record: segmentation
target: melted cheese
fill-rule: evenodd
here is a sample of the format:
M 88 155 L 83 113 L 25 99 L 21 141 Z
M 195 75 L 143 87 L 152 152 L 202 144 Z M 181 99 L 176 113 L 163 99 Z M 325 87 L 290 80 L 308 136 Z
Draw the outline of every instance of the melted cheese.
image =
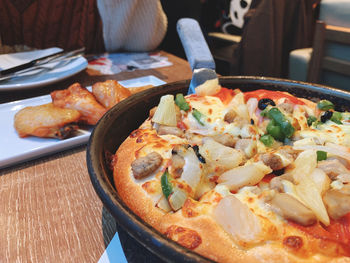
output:
M 213 135 L 221 133 L 221 127 L 224 127 L 224 122 L 223 120 L 227 110 L 219 98 L 215 97 L 206 96 L 204 97 L 197 97 L 190 101 L 189 103 L 192 109 L 195 109 L 205 115 L 205 118 L 203 120 L 204 125 L 200 124 L 196 118 L 189 112 L 183 120 L 183 122 L 189 127 L 188 131 L 192 133 L 196 133 L 204 135 Z
M 295 136 L 299 136 L 302 138 L 312 138 L 320 144 L 325 144 L 323 143 L 329 142 L 338 144 L 350 147 L 350 126 L 348 125 L 338 125 L 331 121 L 328 121 L 324 124 L 320 124 L 316 127 L 311 129 L 299 131 L 295 132 Z
M 258 188 L 255 186 L 247 186 L 242 188 L 239 192 L 234 195 L 243 202 L 247 204 L 249 208 L 253 210 L 255 214 L 260 215 L 261 217 L 269 219 L 275 226 L 280 227 L 284 224 L 285 220 L 280 216 L 278 215 L 272 210 L 270 205 L 266 202 L 266 198 L 267 199 L 274 194 L 274 190 L 265 190 L 260 193 L 258 192 L 253 192 Z
M 196 97 L 189 101 L 190 106 L 195 109 L 196 109 L 206 116 L 203 121 L 204 125 L 200 124 L 196 118 L 190 113 L 189 113 L 184 117 L 183 121 L 188 128 L 188 132 L 193 133 L 200 134 L 206 136 L 212 136 L 220 134 L 227 133 L 244 138 L 250 138 L 259 132 L 253 125 L 249 124 L 245 124 L 237 122 L 229 123 L 224 120 L 225 115 L 231 108 L 223 104 L 219 98 L 208 96 L 204 97 Z

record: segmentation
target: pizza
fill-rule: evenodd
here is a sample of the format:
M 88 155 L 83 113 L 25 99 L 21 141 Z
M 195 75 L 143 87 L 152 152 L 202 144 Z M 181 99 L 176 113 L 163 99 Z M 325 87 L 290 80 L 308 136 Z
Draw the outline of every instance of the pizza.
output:
M 334 104 L 327 100 L 314 101 L 297 97 L 283 91 L 259 90 L 244 92 L 238 89 L 232 90 L 216 85 L 204 84 L 197 88 L 195 94 L 185 96 L 181 94 L 162 96 L 157 107 L 150 110 L 149 116 L 138 129 L 134 130 L 116 151 L 112 162 L 114 182 L 119 195 L 132 211 L 166 237 L 193 251 L 217 262 L 350 262 L 350 113 L 337 111 Z

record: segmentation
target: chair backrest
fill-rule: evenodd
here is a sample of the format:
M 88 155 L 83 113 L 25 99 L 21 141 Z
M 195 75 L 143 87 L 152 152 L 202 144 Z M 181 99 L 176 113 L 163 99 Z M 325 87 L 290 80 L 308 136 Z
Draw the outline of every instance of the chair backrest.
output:
M 319 20 L 323 21 L 328 25 L 340 26 L 345 27 L 350 27 L 350 0 L 322 0 L 320 3 L 320 7 Z
M 309 67 L 307 81 L 309 82 L 325 84 L 342 89 L 350 90 L 350 28 L 346 27 L 343 27 L 327 25 L 324 22 L 318 21 L 316 25 L 313 46 L 313 51 Z

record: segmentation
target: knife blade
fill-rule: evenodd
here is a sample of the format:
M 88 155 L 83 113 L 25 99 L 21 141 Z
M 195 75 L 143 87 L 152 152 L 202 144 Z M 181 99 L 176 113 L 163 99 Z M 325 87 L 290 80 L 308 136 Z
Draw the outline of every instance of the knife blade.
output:
M 40 74 L 43 74 L 43 72 L 47 72 L 59 67 L 62 67 L 73 61 L 74 61 L 80 57 L 81 57 L 81 54 L 70 56 L 57 58 L 47 63 L 40 65 L 36 65 L 32 67 L 11 73 L 7 74 L 8 75 L 2 76 L 0 74 L 0 82 L 8 80 L 13 78 L 24 77 L 29 77 L 36 76 Z
M 0 77 L 3 77 L 13 73 L 41 65 L 52 62 L 59 59 L 74 56 L 79 54 L 83 54 L 85 50 L 85 47 L 83 47 L 78 49 L 66 52 L 62 51 L 40 58 L 32 60 L 28 62 L 5 70 L 1 70 L 0 73 Z
M 180 38 L 182 44 L 184 48 L 187 59 L 193 71 L 193 73 L 188 92 L 188 94 L 195 94 L 195 88 L 201 85 L 207 81 L 213 79 L 217 79 L 217 75 L 215 71 L 215 62 L 198 23 L 196 20 L 189 18 L 181 18 L 177 23 L 177 31 Z

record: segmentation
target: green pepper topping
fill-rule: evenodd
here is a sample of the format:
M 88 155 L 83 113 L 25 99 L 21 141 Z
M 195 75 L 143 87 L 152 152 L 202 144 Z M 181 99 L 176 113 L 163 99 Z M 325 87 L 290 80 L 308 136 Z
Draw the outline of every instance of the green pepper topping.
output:
M 327 152 L 322 151 L 318 151 L 316 152 L 317 154 L 317 161 L 319 161 L 326 160 L 327 158 Z
M 292 136 L 295 130 L 293 126 L 291 124 L 285 117 L 281 111 L 277 108 L 271 108 L 268 113 L 268 117 L 275 122 L 273 125 L 279 126 L 282 134 L 284 135 L 283 138 L 279 139 L 275 137 L 271 134 L 275 139 L 282 140 L 283 142 L 284 137 L 289 138 Z
M 317 103 L 317 107 L 321 110 L 326 111 L 332 109 L 334 109 L 334 104 L 331 102 L 327 100 L 322 100 Z
M 274 139 L 270 134 L 266 134 L 262 136 L 261 135 L 260 140 L 265 146 L 269 147 L 274 143 Z
M 266 128 L 268 134 L 269 134 L 275 139 L 281 141 L 283 141 L 285 137 L 282 132 L 281 126 L 277 125 L 275 121 L 273 120 L 271 120 L 268 124 Z
M 183 95 L 184 94 L 178 93 L 180 94 L 177 94 L 175 99 L 175 103 L 180 109 L 181 110 L 188 111 L 190 108 L 189 104 L 186 101 Z
M 330 120 L 338 124 L 342 124 L 341 120 L 342 118 L 342 114 L 339 112 L 335 112 L 337 111 L 333 112 L 333 114 Z
M 317 121 L 317 118 L 314 116 L 310 116 L 307 118 L 307 122 L 308 126 L 311 126 L 313 122 Z
M 203 126 L 204 126 L 204 124 L 202 120 L 203 120 L 204 117 L 205 119 L 205 115 L 201 113 L 201 112 L 194 108 L 193 109 L 192 114 L 195 119 Z
M 165 197 L 168 199 L 169 195 L 172 193 L 173 189 L 173 188 L 172 184 L 170 180 L 171 180 L 170 175 L 168 172 L 168 170 L 167 170 L 162 174 L 161 179 L 161 185 L 162 191 Z
M 285 121 L 285 117 L 281 111 L 277 108 L 271 108 L 268 113 L 268 117 L 271 119 L 273 119 L 276 123 L 280 125 Z
M 285 136 L 287 138 L 291 138 L 295 130 L 294 128 L 288 120 L 285 120 L 281 125 L 282 132 Z

